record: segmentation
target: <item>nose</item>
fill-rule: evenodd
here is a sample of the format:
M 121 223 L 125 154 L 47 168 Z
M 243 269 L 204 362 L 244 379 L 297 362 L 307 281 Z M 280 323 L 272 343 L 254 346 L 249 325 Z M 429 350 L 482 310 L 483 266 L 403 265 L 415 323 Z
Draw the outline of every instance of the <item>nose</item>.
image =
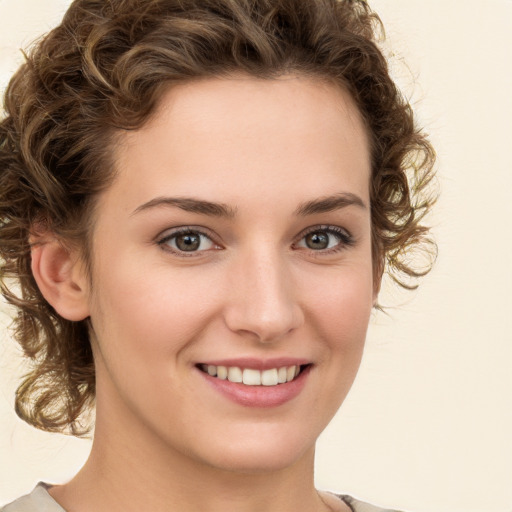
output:
M 298 299 L 295 286 L 285 262 L 278 255 L 264 254 L 253 254 L 247 258 L 243 258 L 232 270 L 230 282 L 230 297 L 225 312 L 225 321 L 230 330 L 242 335 L 253 338 L 262 343 L 269 343 L 277 341 L 302 325 L 304 321 L 304 314 Z

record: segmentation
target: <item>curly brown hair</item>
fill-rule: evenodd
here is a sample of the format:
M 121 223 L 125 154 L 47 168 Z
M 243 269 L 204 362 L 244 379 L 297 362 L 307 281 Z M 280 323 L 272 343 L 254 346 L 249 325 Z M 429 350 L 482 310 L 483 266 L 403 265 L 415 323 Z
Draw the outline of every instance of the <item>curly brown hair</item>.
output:
M 122 130 L 138 129 L 148 120 L 164 90 L 174 83 L 241 72 L 267 80 L 291 72 L 335 82 L 350 92 L 364 118 L 371 143 L 372 174 L 370 187 L 374 273 L 380 278 L 384 270 L 403 287 L 416 287 L 415 279 L 427 273 L 431 266 L 415 268 L 410 253 L 419 250 L 435 256 L 435 247 L 421 221 L 435 200 L 428 188 L 433 176 L 434 151 L 422 131 L 415 125 L 412 110 L 389 76 L 387 64 L 377 44 L 382 32 L 379 19 L 364 0 L 74 0 L 60 25 L 34 45 L 7 88 L 4 105 L 6 114 L 0 125 L 0 286 L 5 299 L 17 309 L 13 334 L 33 365 L 16 392 L 16 411 L 21 418 L 40 429 L 83 435 L 89 427 L 81 422 L 82 413 L 93 410 L 95 391 L 95 374 L 87 321 L 73 322 L 61 318 L 42 296 L 31 273 L 30 234 L 35 225 L 43 224 L 65 242 L 80 243 L 86 257 L 95 197 L 111 183 L 115 170 L 110 156 L 114 137 Z

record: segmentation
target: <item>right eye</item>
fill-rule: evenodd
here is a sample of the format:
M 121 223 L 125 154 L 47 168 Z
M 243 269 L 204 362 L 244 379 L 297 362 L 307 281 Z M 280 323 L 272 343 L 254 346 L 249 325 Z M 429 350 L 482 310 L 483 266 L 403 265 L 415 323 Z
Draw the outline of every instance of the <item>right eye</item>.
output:
M 194 254 L 217 248 L 219 248 L 208 235 L 200 231 L 189 228 L 183 228 L 167 234 L 158 240 L 158 244 L 165 249 L 182 256 L 190 256 Z

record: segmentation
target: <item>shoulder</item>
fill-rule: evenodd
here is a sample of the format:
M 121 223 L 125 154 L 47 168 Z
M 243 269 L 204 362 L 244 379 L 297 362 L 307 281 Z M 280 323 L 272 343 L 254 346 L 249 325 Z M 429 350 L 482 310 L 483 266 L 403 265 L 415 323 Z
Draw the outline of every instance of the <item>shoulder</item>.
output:
M 390 509 L 386 509 L 375 506 L 358 500 L 350 496 L 344 495 L 337 495 L 343 501 L 355 512 L 398 512 L 400 511 Z
M 28 494 L 1 508 L 0 507 L 0 512 L 66 512 L 50 495 L 47 490 L 49 485 L 43 483 L 39 483 L 30 494 Z
M 28 494 L 1 508 L 0 512 L 66 512 L 50 495 L 47 490 L 49 485 L 43 483 L 39 483 L 30 494 Z M 397 512 L 399 511 L 381 508 L 368 504 L 346 495 L 335 495 L 344 502 L 355 512 Z

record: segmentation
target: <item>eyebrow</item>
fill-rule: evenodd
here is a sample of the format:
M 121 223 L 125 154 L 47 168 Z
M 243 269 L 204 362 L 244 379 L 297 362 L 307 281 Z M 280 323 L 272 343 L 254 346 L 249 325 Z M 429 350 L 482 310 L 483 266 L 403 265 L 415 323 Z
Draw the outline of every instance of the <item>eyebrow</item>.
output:
M 331 196 L 327 196 L 300 204 L 294 213 L 297 216 L 307 216 L 321 213 L 325 213 L 341 209 L 350 206 L 357 206 L 364 209 L 368 209 L 363 200 L 358 195 L 351 193 L 339 193 Z
M 237 209 L 225 204 L 207 201 L 191 197 L 157 197 L 137 207 L 132 213 L 132 215 L 151 209 L 159 207 L 177 207 L 188 212 L 197 213 L 209 216 L 233 219 L 237 213 Z M 321 213 L 325 213 L 341 209 L 350 206 L 356 206 L 366 209 L 367 207 L 363 200 L 355 194 L 351 193 L 341 193 L 320 198 L 302 203 L 294 210 L 294 215 L 302 217 Z
M 177 207 L 185 211 L 216 217 L 234 218 L 236 215 L 237 209 L 221 203 L 216 203 L 204 200 L 200 200 L 195 198 L 183 197 L 157 197 L 141 205 L 135 209 L 132 215 L 153 208 L 165 206 L 170 207 Z

